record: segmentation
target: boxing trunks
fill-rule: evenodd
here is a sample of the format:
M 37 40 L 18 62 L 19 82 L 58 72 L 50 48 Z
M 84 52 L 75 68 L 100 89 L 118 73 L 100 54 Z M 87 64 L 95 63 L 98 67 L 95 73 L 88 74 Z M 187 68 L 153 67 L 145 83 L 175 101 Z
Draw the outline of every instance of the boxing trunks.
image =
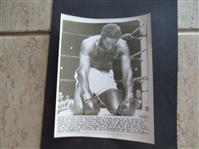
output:
M 106 91 L 110 89 L 117 89 L 117 85 L 114 78 L 114 74 L 112 69 L 107 72 L 108 71 L 102 71 L 94 68 L 90 68 L 89 76 L 88 76 L 90 91 L 91 89 L 92 93 L 97 95 L 97 96 Z M 74 79 L 75 77 L 76 83 L 76 88 L 79 87 L 80 83 L 81 83 L 79 79 L 78 78 L 78 68 L 75 72 Z

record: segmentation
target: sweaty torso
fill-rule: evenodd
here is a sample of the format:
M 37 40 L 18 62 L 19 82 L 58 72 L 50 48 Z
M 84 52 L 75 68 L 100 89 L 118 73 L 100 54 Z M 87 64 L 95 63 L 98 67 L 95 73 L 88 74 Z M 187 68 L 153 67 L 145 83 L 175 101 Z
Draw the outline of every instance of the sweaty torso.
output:
M 115 57 L 116 58 L 120 53 L 120 52 L 117 47 L 117 45 L 111 49 L 108 50 L 103 47 L 103 45 L 101 45 L 97 40 L 95 43 L 95 46 L 90 55 L 91 67 L 101 70 L 108 70 L 112 69 L 113 65 L 113 61 Z

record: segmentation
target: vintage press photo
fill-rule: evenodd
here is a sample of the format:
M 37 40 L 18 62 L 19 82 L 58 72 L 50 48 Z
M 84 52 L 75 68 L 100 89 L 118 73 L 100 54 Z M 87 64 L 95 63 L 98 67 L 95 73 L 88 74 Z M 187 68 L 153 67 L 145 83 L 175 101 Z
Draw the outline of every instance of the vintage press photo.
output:
M 61 14 L 58 68 L 57 73 L 57 82 L 54 138 L 65 137 L 87 137 L 108 138 L 144 142 L 154 144 L 154 118 L 153 95 L 152 52 L 151 29 L 151 21 L 150 14 L 139 16 L 125 18 L 109 19 L 98 19 L 84 18 Z

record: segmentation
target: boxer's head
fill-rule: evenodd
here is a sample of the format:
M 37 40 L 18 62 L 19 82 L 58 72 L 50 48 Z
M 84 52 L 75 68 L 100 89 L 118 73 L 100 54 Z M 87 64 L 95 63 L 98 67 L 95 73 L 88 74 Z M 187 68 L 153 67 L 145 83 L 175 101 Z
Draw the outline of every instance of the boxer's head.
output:
M 116 45 L 118 41 L 121 36 L 122 32 L 121 34 L 121 30 L 119 26 L 115 24 L 109 24 L 105 25 L 102 29 L 101 34 L 101 40 L 106 49 L 111 49 Z
M 102 38 L 106 38 L 106 37 L 110 38 L 119 39 L 120 38 L 122 33 L 121 34 L 121 29 L 118 25 L 114 24 L 108 24 L 106 25 L 102 28 L 101 35 Z

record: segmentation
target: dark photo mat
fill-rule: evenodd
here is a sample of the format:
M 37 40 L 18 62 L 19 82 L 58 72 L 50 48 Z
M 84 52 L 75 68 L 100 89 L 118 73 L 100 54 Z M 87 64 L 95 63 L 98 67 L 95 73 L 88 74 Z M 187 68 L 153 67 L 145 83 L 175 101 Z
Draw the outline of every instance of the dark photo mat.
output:
M 107 0 L 101 1 L 76 0 L 70 1 L 67 0 L 63 1 L 54 0 L 52 18 L 50 38 L 48 62 L 46 85 L 46 90 L 44 108 L 44 112 L 41 144 L 41 148 L 115 148 L 173 148 L 177 148 L 176 112 L 177 102 L 177 0 L 170 0 L 166 1 L 158 0 L 148 1 L 150 0 L 140 1 L 129 0 L 127 1 L 123 0 L 111 1 Z M 154 94 L 154 106 L 155 140 L 155 145 L 144 143 L 135 142 L 110 139 L 86 138 L 87 137 L 54 138 L 54 123 L 56 95 L 57 68 L 58 60 L 59 41 L 60 21 L 60 17 L 61 13 L 88 18 L 116 18 L 131 17 L 151 13 L 152 32 L 153 66 Z

